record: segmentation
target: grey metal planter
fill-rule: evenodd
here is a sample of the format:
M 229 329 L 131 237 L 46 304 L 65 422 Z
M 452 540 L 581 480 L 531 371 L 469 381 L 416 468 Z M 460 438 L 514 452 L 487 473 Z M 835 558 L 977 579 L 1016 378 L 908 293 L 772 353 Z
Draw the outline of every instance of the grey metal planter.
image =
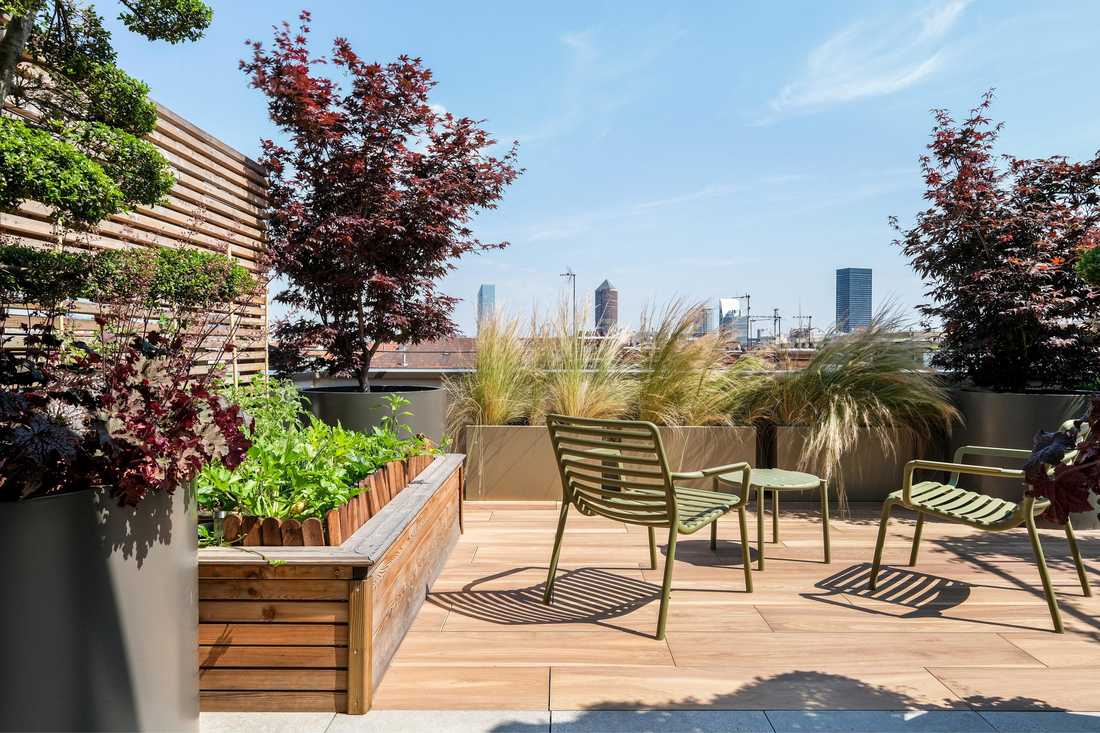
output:
M 0 503 L 0 570 L 8 590 L 0 609 L 4 653 L 0 657 L 0 730 L 198 731 L 197 613 L 197 557 L 194 496 L 181 488 L 173 495 L 151 495 L 136 510 L 120 509 L 105 495 L 91 490 L 15 503 Z
M 339 386 L 303 389 L 303 393 L 310 401 L 313 414 L 329 425 L 339 424 L 348 429 L 367 431 L 381 423 L 382 418 L 390 413 L 385 396 L 399 394 L 411 403 L 403 409 L 414 414 L 402 420 L 415 432 L 424 434 L 438 444 L 445 436 L 446 393 L 440 388 L 411 386 L 379 387 L 367 393 L 358 392 L 355 386 Z
M 953 392 L 952 396 L 964 419 L 964 424 L 954 431 L 951 443 L 952 454 L 959 445 L 974 445 L 1026 449 L 1032 448 L 1034 435 L 1040 430 L 1053 431 L 1067 420 L 1082 416 L 1087 408 L 1087 394 L 1003 393 L 961 389 Z M 959 484 L 1008 500 L 1019 501 L 1024 488 L 1022 484 L 1014 480 L 974 477 L 968 477 Z M 1074 527 L 1082 529 L 1092 529 L 1100 527 L 1096 512 L 1087 512 L 1071 516 Z M 1022 463 L 999 459 L 986 459 L 974 458 L 973 462 L 1019 469 Z M 1098 498 L 1094 495 L 1091 499 L 1095 507 L 1099 504 Z
M 466 475 L 466 498 L 470 500 L 528 501 L 560 500 L 562 491 L 558 471 L 546 426 L 504 426 L 474 425 L 465 429 Z M 672 463 L 672 470 L 689 470 L 744 461 L 755 464 L 756 446 L 756 430 L 751 427 L 710 427 L 692 426 L 660 429 L 668 460 Z M 703 486 L 701 482 L 683 482 L 687 485 Z

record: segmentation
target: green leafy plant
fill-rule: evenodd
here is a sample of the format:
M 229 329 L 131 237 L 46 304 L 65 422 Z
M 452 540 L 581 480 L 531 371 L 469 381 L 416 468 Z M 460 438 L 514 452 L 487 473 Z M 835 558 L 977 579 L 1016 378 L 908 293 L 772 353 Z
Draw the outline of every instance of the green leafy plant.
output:
M 372 433 L 362 433 L 323 423 L 305 410 L 305 402 L 293 382 L 260 376 L 248 384 L 223 390 L 223 394 L 254 418 L 253 443 L 243 463 L 233 472 L 215 463 L 207 467 L 195 481 L 199 504 L 203 509 L 238 511 L 248 515 L 286 519 L 323 518 L 328 511 L 342 505 L 362 491 L 358 484 L 367 476 L 388 462 L 435 450 L 422 437 L 414 435 L 401 420 L 412 414 L 401 409 L 409 402 L 399 395 L 389 395 L 390 413 Z

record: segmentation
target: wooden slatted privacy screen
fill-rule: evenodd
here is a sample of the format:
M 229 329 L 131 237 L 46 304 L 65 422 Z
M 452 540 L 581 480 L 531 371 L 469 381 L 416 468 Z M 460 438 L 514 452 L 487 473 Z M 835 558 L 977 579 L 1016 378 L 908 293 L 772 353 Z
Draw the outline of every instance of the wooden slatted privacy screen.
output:
M 90 232 L 66 232 L 61 243 L 67 247 L 83 249 L 114 249 L 133 246 L 195 247 L 228 254 L 254 273 L 259 270 L 258 261 L 264 246 L 262 216 L 267 201 L 264 171 L 257 163 L 158 104 L 158 123 L 148 138 L 169 161 L 177 181 L 163 206 L 137 208 L 133 213 L 109 217 Z M 234 375 L 245 379 L 267 368 L 267 305 L 262 293 L 241 313 L 237 341 L 239 352 L 228 364 Z M 46 208 L 36 203 L 26 203 L 15 213 L 0 213 L 0 232 L 8 242 L 57 246 L 59 235 L 48 219 Z M 91 306 L 78 305 L 70 318 L 88 323 L 89 331 Z

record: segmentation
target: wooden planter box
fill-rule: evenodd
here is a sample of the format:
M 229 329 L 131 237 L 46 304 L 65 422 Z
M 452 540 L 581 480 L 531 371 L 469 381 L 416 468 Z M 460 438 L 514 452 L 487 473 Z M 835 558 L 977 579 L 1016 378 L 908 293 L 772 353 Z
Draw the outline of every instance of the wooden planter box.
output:
M 199 670 L 202 711 L 323 711 L 365 713 L 370 707 L 373 693 L 460 533 L 464 455 L 452 454 L 435 458 L 427 468 L 341 544 L 334 547 L 288 547 L 208 548 L 199 550 Z
M 465 432 L 465 449 L 467 453 L 467 498 L 471 500 L 560 500 L 562 493 L 560 478 L 547 428 L 543 426 L 469 426 Z M 690 470 L 745 461 L 756 465 L 756 430 L 751 427 L 694 427 L 660 428 L 667 458 L 673 471 Z M 683 482 L 703 489 L 710 486 L 705 482 Z
M 376 514 L 421 473 L 432 461 L 432 456 L 418 455 L 402 461 L 391 461 L 360 481 L 359 487 L 367 490 L 339 507 L 328 512 L 323 523 L 319 518 L 281 520 L 271 517 L 244 516 L 232 512 L 225 518 L 224 539 L 231 542 L 241 538 L 240 544 L 244 546 L 339 546 L 370 518 Z

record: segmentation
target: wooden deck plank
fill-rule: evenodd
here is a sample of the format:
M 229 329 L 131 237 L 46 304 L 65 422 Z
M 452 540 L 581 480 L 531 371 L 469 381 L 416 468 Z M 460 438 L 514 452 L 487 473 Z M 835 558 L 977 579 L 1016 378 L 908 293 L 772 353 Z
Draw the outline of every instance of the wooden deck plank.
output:
M 1100 664 L 1100 597 L 1083 599 L 1063 541 L 1056 532 L 1044 532 L 1043 540 L 1069 634 L 1053 635 L 1026 534 L 982 535 L 967 527 L 928 521 L 917 567 L 907 567 L 913 517 L 891 522 L 884 571 L 893 577 L 872 595 L 865 586 L 877 530 L 878 506 L 853 505 L 852 517 L 832 520 L 833 563 L 823 564 L 817 505 L 783 505 L 780 543 L 767 543 L 768 570 L 753 573 L 754 593 L 745 593 L 736 519 L 721 520 L 717 553 L 702 532 L 678 543 L 667 640 L 653 640 L 665 555 L 664 539 L 659 539 L 658 569 L 649 569 L 645 529 L 571 514 L 565 537 L 553 605 L 541 603 L 558 510 L 555 503 L 466 502 L 467 526 L 379 689 L 375 707 L 455 709 L 552 709 L 670 707 L 770 709 L 925 709 L 979 707 L 1044 706 L 1083 710 L 1094 706 L 1083 683 Z M 1078 532 L 1094 583 L 1100 588 L 1100 532 Z M 750 533 L 755 540 L 755 517 L 750 518 Z
M 457 668 L 444 666 L 440 667 L 391 667 L 375 693 L 373 709 L 441 709 L 478 709 L 547 710 L 550 693 L 550 668 L 545 666 L 527 667 L 509 667 Z

